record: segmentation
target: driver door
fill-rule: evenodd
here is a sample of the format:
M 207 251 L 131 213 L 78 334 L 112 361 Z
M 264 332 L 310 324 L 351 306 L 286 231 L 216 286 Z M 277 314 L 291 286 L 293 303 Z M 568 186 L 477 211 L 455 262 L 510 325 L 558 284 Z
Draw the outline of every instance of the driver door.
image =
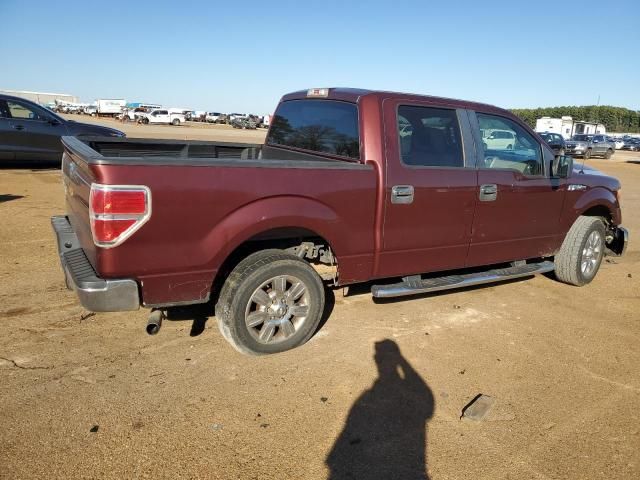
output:
M 7 100 L 7 105 L 10 117 L 8 123 L 8 141 L 14 147 L 15 161 L 39 161 L 48 162 L 61 160 L 63 148 L 60 137 L 67 134 L 66 126 L 44 110 L 28 103 L 15 100 Z
M 478 149 L 478 190 L 467 266 L 478 266 L 546 256 L 552 254 L 562 243 L 559 223 L 566 187 L 566 179 L 550 178 L 550 164 L 554 157 L 547 145 L 541 145 L 530 132 L 512 119 L 492 114 L 471 112 L 471 123 L 477 143 L 486 147 Z M 481 131 L 493 130 L 508 131 L 514 142 L 507 148 L 482 142 Z

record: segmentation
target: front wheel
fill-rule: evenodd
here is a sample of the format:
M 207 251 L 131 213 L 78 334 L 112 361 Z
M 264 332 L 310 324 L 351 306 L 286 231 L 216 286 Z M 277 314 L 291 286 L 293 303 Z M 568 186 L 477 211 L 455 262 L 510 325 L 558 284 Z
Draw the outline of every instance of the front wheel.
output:
M 591 157 L 591 153 L 592 153 L 591 149 L 587 149 L 584 154 L 583 156 L 585 160 L 587 160 Z
M 172 122 L 171 122 L 173 126 L 177 126 L 180 125 L 180 120 L 178 119 L 173 119 Z
M 562 282 L 578 286 L 582 286 L 591 282 L 598 271 L 604 255 L 605 241 L 605 226 L 600 218 L 579 216 L 567 234 L 561 247 L 555 258 L 555 275 Z
M 253 355 L 261 355 L 281 352 L 300 346 L 309 340 L 317 328 L 324 310 L 325 294 L 322 280 L 313 268 L 304 260 L 280 250 L 271 249 L 257 252 L 247 257 L 236 266 L 227 279 L 223 287 L 215 310 L 219 328 L 224 338 L 235 348 L 242 353 Z
M 612 157 L 613 153 L 612 149 L 608 149 L 605 154 L 605 159 L 610 159 Z

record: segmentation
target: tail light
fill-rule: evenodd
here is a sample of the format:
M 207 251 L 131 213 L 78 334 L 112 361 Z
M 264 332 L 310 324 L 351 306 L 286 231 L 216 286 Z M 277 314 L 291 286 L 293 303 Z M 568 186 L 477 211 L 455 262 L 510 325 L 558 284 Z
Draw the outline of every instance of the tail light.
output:
M 89 211 L 91 227 L 94 242 L 98 247 L 109 248 L 114 247 L 122 243 L 143 225 L 151 216 L 151 192 L 147 186 L 119 186 L 92 184 L 91 186 L 89 202 L 90 206 Z

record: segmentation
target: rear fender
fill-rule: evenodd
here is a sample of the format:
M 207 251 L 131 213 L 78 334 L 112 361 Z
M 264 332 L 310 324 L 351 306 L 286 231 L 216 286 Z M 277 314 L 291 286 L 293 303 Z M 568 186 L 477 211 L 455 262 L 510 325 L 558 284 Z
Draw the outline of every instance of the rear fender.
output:
M 291 227 L 302 228 L 313 232 L 327 240 L 338 259 L 340 254 L 342 245 L 336 232 L 341 232 L 345 235 L 348 228 L 334 210 L 322 203 L 305 197 L 287 195 L 261 199 L 245 205 L 234 211 L 218 222 L 208 235 L 204 238 L 201 247 L 207 252 L 211 252 L 212 256 L 208 264 L 213 270 L 218 270 L 227 257 L 238 247 L 251 238 L 261 233 L 277 228 L 287 228 Z

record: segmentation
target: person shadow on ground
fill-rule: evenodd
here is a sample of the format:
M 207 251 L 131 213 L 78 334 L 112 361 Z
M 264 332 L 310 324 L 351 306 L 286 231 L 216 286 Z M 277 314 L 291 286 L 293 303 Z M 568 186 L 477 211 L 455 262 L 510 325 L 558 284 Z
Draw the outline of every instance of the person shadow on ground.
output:
M 402 355 L 398 346 L 394 341 L 386 339 L 375 344 L 375 359 L 379 375 L 374 384 L 357 399 L 350 411 L 343 430 L 327 456 L 326 463 L 330 471 L 329 480 L 353 479 L 358 480 L 376 479 L 428 480 L 426 458 L 426 424 L 434 413 L 434 400 L 432 391 Z

